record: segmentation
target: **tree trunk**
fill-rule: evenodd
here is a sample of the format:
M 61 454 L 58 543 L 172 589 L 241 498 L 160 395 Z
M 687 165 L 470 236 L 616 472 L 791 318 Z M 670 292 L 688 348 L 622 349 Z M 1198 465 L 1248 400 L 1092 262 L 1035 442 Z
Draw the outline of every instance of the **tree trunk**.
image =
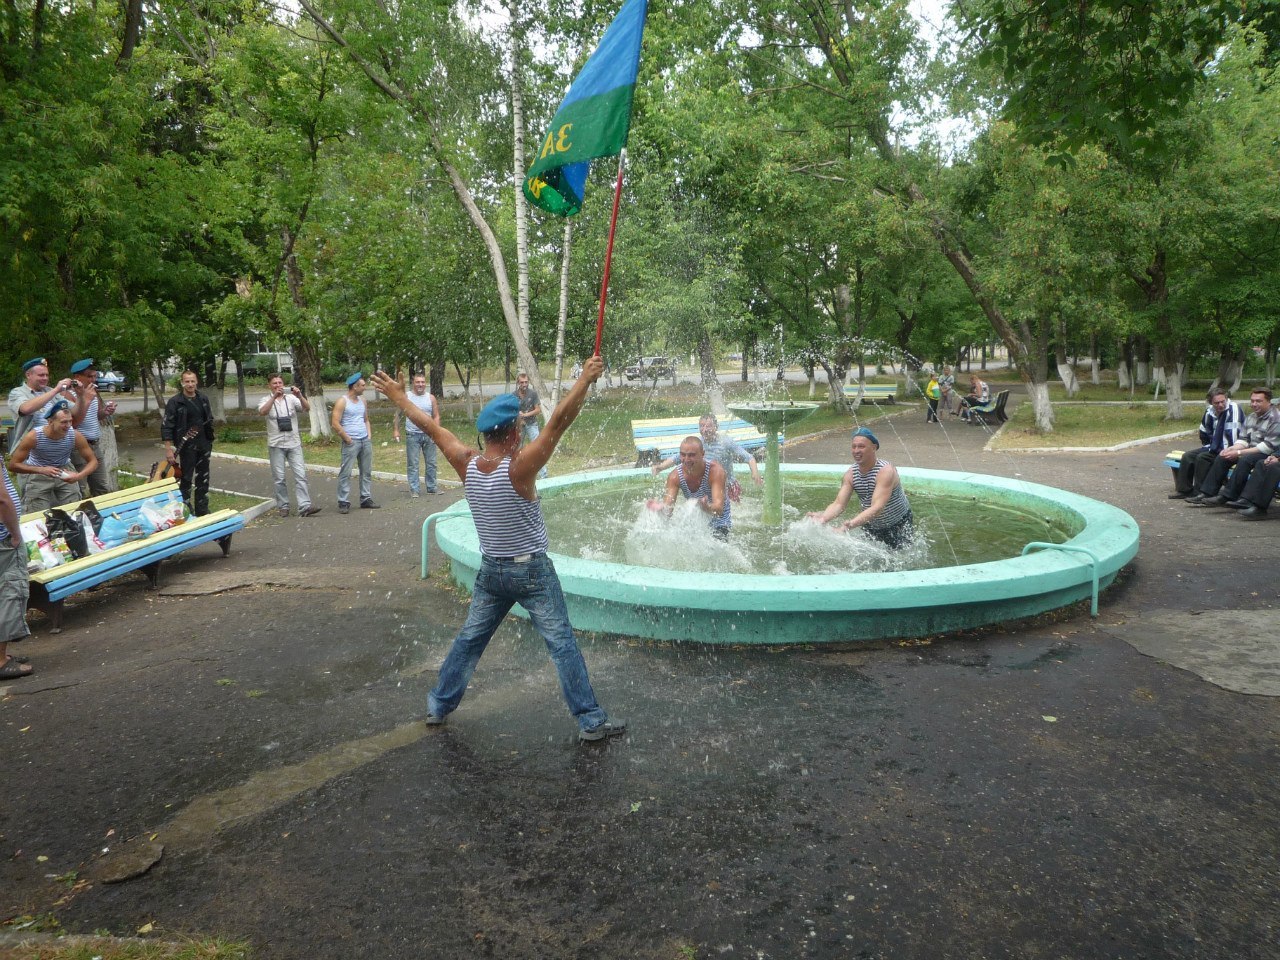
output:
M 1091 383 L 1096 386 L 1100 384 L 1100 372 L 1101 366 L 1099 354 L 1099 341 L 1097 332 L 1093 331 L 1090 335 L 1090 355 Z
M 1156 350 L 1156 360 L 1160 367 L 1166 374 L 1163 380 L 1166 392 L 1166 420 L 1179 420 L 1184 416 L 1181 380 L 1182 366 L 1177 357 L 1175 350 L 1158 344 Z M 1169 370 L 1173 372 L 1173 376 L 1168 375 Z
M 517 265 L 517 318 L 522 335 L 527 342 L 530 336 L 529 321 L 529 286 L 527 206 L 522 187 L 526 167 L 523 104 L 521 76 L 521 56 L 523 45 L 523 26 L 520 21 L 519 12 L 521 6 L 518 0 L 509 0 L 510 29 L 511 82 L 513 137 L 513 179 Z M 552 407 L 558 401 L 560 368 L 557 364 L 557 382 L 552 396 Z M 543 410 L 544 419 L 551 411 Z
M 247 406 L 245 384 L 245 378 L 243 370 L 243 358 L 238 356 L 235 361 L 237 369 L 237 409 L 240 411 L 245 411 Z
M 290 343 L 295 362 L 295 380 L 300 380 L 303 392 L 310 405 L 310 433 L 313 438 L 328 437 L 332 432 L 327 406 L 324 395 L 321 373 L 321 360 L 316 344 L 310 340 L 298 340 Z
M 116 63 L 118 67 L 127 68 L 139 40 L 143 21 L 143 5 L 142 0 L 126 0 L 125 7 L 125 18 L 123 27 L 121 48 Z
M 716 373 L 713 350 L 708 331 L 704 327 L 699 334 L 697 349 L 700 365 L 700 378 L 701 386 L 708 398 L 712 413 L 719 418 L 726 418 L 730 415 L 725 401 L 723 392 Z
M 1032 404 L 1036 430 L 1042 433 L 1052 433 L 1054 422 L 1053 408 L 1049 398 L 1048 382 L 1039 382 L 1031 381 L 1026 384 L 1026 390 Z
M 101 434 L 97 449 L 97 454 L 107 472 L 107 486 L 109 491 L 119 490 L 118 470 L 119 466 L 119 455 L 114 423 L 114 417 L 104 419 L 101 423 Z
M 573 221 L 566 218 L 562 246 L 562 262 L 560 282 L 560 297 L 555 350 L 556 376 L 555 392 L 552 398 L 552 408 L 558 405 L 564 364 L 564 346 L 569 304 L 569 292 L 570 270 L 573 230 Z

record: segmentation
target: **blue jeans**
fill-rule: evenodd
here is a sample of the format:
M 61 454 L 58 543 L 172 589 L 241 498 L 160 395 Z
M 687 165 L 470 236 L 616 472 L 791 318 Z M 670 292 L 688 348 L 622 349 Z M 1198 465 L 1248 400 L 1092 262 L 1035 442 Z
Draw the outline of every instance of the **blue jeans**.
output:
M 342 443 L 337 495 L 339 503 L 349 503 L 350 477 L 353 464 L 358 464 L 359 474 L 360 498 L 362 503 L 372 499 L 371 486 L 372 450 L 372 440 L 368 437 L 354 439 L 351 444 Z
M 303 448 L 299 446 L 294 448 L 268 447 L 269 460 L 273 481 L 273 489 L 276 503 L 279 508 L 286 509 L 290 506 L 286 478 L 286 468 L 290 469 L 294 479 L 295 492 L 299 511 L 305 510 L 312 505 L 306 475 Z
M 545 554 L 537 554 L 525 562 L 484 557 L 477 577 L 467 618 L 440 668 L 436 686 L 428 695 L 428 712 L 443 718 L 458 707 L 477 664 L 494 633 L 514 604 L 518 601 L 529 614 L 531 621 L 543 638 L 558 673 L 565 702 L 583 730 L 593 729 L 608 720 L 607 714 L 597 703 L 589 679 L 586 666 L 572 631 L 562 590 L 552 562 Z
M 407 462 L 407 475 L 410 488 L 413 493 L 420 493 L 419 472 L 419 454 L 421 454 L 424 465 L 427 493 L 436 493 L 437 457 L 437 448 L 429 435 L 406 430 L 405 435 Z

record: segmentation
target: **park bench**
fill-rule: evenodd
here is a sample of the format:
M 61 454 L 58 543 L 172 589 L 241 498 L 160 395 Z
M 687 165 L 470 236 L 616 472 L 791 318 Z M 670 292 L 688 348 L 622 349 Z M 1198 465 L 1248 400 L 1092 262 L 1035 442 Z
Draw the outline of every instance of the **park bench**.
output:
M 968 407 L 969 413 L 968 422 L 977 423 L 985 426 L 989 420 L 997 424 L 1005 423 L 1008 418 L 1005 410 L 1010 393 L 1010 390 L 1002 390 L 989 403 Z
M 161 561 L 200 544 L 216 541 L 225 556 L 229 554 L 231 535 L 244 527 L 244 517 L 235 510 L 225 509 L 197 518 L 189 518 L 179 525 L 31 575 L 29 605 L 41 610 L 50 618 L 53 634 L 61 631 L 63 600 L 68 596 L 93 587 L 135 570 L 143 571 L 153 589 L 157 584 Z M 143 502 L 153 497 L 159 500 L 181 500 L 177 479 L 168 479 L 98 496 L 90 500 L 105 520 L 111 515 L 126 521 L 136 517 Z M 40 513 L 22 516 L 22 523 L 43 518 Z
M 677 456 L 681 442 L 687 437 L 699 435 L 699 419 L 686 417 L 631 421 L 633 442 L 637 455 L 636 467 L 658 463 L 667 458 Z M 763 448 L 767 439 L 753 424 L 741 419 L 719 420 L 718 431 L 720 436 L 735 441 L 750 451 Z M 779 434 L 779 443 L 784 442 L 784 437 Z
M 1175 450 L 1168 453 L 1162 462 L 1171 469 L 1175 482 L 1176 482 L 1178 470 L 1184 451 L 1179 450 Z M 1280 499 L 1280 482 L 1277 485 L 1275 496 Z M 1229 471 L 1228 477 L 1231 475 Z
M 865 384 L 853 383 L 844 386 L 844 395 L 847 399 L 856 400 L 861 393 L 864 400 L 877 404 L 881 402 L 888 404 L 895 404 L 898 388 L 896 384 Z

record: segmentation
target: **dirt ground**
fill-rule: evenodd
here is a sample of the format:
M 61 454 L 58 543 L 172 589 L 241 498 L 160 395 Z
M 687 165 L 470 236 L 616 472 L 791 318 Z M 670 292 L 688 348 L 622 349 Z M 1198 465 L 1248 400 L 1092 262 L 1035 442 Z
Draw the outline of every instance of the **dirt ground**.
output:
M 158 592 L 134 576 L 72 599 L 59 636 L 34 617 L 35 636 L 14 649 L 30 656 L 38 675 L 0 687 L 5 766 L 0 788 L 0 917 L 53 916 L 67 931 L 244 937 L 262 958 L 436 957 L 607 958 L 1278 958 L 1280 658 L 1275 561 L 1280 519 L 1253 524 L 1165 499 L 1172 486 L 1160 446 L 1092 456 L 984 453 L 985 431 L 952 423 L 930 427 L 917 407 L 878 427 L 884 457 L 900 465 L 971 469 L 1052 484 L 1117 504 L 1141 523 L 1141 551 L 1090 619 L 1086 604 L 1036 620 L 943 639 L 851 649 L 731 649 L 583 637 L 583 648 L 600 702 L 631 725 L 628 737 L 581 746 L 539 638 L 518 620 L 501 627 L 461 708 L 442 729 L 422 725 L 426 692 L 467 606 L 434 551 L 431 579 L 418 580 L 420 520 L 459 495 L 409 500 L 405 484 L 376 483 L 383 510 L 337 514 L 332 476 L 312 476 L 318 518 L 262 516 L 236 537 L 227 559 L 211 544 L 164 565 Z M 268 494 L 266 468 L 215 461 L 214 486 Z M 793 462 L 848 462 L 847 434 L 789 445 Z

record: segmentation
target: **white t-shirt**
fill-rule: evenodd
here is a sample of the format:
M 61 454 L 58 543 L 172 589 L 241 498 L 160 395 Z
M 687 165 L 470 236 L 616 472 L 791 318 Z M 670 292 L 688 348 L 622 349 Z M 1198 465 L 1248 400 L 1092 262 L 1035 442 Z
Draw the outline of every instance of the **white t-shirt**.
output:
M 298 415 L 302 408 L 301 400 L 290 393 L 286 393 L 281 398 L 275 398 L 271 395 L 263 397 L 259 403 L 259 409 L 265 404 L 271 402 L 265 415 L 267 427 L 267 445 L 274 448 L 291 449 L 300 447 L 302 443 L 299 431 Z M 290 417 L 292 424 L 292 431 L 283 432 L 279 429 L 277 418 Z

